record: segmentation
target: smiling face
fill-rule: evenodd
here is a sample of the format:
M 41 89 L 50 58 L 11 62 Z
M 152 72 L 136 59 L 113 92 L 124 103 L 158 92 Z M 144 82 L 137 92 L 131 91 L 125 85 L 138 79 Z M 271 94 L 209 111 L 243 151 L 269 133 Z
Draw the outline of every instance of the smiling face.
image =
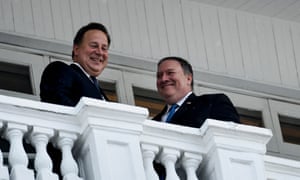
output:
M 95 77 L 101 74 L 101 73 L 107 65 L 108 61 L 108 48 L 109 46 L 107 37 L 105 33 L 99 30 L 88 30 L 84 35 L 81 43 L 73 46 L 74 57 L 74 61 L 80 64 L 83 69 L 90 75 Z
M 192 75 L 190 74 L 185 74 L 182 67 L 178 61 L 170 59 L 164 61 L 158 66 L 157 75 L 157 79 L 156 83 L 159 94 L 163 97 L 167 104 L 173 104 L 177 102 L 185 96 L 188 92 L 192 91 L 191 82 L 192 84 Z

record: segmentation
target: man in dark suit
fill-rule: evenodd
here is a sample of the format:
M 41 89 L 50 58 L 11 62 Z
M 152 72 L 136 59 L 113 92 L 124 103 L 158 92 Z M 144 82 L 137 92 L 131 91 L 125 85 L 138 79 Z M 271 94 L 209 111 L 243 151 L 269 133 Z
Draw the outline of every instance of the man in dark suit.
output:
M 99 83 L 96 79 L 101 73 L 107 65 L 108 61 L 108 51 L 110 44 L 110 36 L 104 25 L 97 23 L 91 23 L 82 27 L 77 33 L 73 41 L 73 48 L 72 55 L 73 63 L 69 65 L 59 61 L 50 63 L 43 72 L 40 85 L 40 93 L 41 101 L 46 102 L 69 106 L 75 106 L 83 96 L 104 100 L 108 100 L 106 96 L 100 87 Z M 52 146 L 53 145 L 48 143 L 47 150 L 53 162 L 53 171 L 59 175 L 61 180 L 62 178 L 60 172 L 60 164 L 62 157 L 61 151 Z
M 50 63 L 43 72 L 40 85 L 40 93 L 41 101 L 63 105 L 71 106 L 75 106 L 82 96 L 105 100 L 108 100 L 106 96 L 100 87 L 99 83 L 96 79 L 101 73 L 107 65 L 108 61 L 108 50 L 110 43 L 110 37 L 108 32 L 104 25 L 97 23 L 91 23 L 82 27 L 77 33 L 73 41 L 73 51 L 72 53 L 73 63 L 70 65 L 58 61 Z
M 239 116 L 235 108 L 229 98 L 223 94 L 216 94 L 197 96 L 192 92 L 193 88 L 193 72 L 192 67 L 185 59 L 178 57 L 165 57 L 159 61 L 157 68 L 157 79 L 156 83 L 158 92 L 163 98 L 166 103 L 166 105 L 162 111 L 152 119 L 163 122 L 192 127 L 200 128 L 207 118 L 215 119 L 225 121 L 230 121 L 239 123 Z M 159 163 L 154 162 L 154 166 L 161 180 L 165 179 L 165 168 Z
M 235 108 L 229 98 L 224 94 L 213 94 L 207 95 L 197 96 L 192 92 L 193 88 L 193 71 L 191 65 L 187 61 L 182 58 L 178 57 L 165 57 L 159 61 L 158 65 L 157 74 L 157 88 L 159 93 L 163 98 L 167 104 L 161 112 L 152 119 L 157 121 L 161 121 L 170 123 L 198 128 L 202 125 L 207 118 L 215 119 L 225 121 L 231 121 L 239 123 L 239 116 Z M 175 112 L 171 117 L 167 117 L 169 116 L 172 105 L 176 105 Z

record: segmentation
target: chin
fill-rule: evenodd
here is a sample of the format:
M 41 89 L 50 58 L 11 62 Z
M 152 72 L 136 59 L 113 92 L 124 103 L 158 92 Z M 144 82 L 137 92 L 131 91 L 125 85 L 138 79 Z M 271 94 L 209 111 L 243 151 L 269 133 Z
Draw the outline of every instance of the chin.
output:
M 174 92 L 174 87 L 168 87 L 170 86 L 162 88 L 161 87 L 161 92 L 164 94 L 173 94 Z
M 162 96 L 163 97 L 166 99 L 167 99 L 173 96 L 174 93 L 168 93 L 162 92 L 160 93 Z

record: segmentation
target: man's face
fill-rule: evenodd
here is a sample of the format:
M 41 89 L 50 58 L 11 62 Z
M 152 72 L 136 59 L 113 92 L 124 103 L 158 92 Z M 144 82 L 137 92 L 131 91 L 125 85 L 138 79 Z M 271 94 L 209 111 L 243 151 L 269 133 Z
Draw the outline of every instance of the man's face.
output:
M 79 45 L 75 45 L 73 46 L 74 56 L 74 61 L 80 64 L 87 73 L 92 76 L 98 76 L 104 69 L 107 65 L 108 61 L 108 41 L 107 37 L 104 32 L 103 32 L 99 30 L 88 30 L 84 35 L 82 41 Z
M 184 72 L 179 62 L 178 62 L 174 60 L 170 59 L 164 61 L 159 65 L 157 73 L 157 81 L 156 83 L 158 92 L 165 100 L 167 104 L 173 104 L 177 102 L 181 99 L 189 92 L 192 90 L 191 85 L 192 79 L 192 75 L 184 74 Z

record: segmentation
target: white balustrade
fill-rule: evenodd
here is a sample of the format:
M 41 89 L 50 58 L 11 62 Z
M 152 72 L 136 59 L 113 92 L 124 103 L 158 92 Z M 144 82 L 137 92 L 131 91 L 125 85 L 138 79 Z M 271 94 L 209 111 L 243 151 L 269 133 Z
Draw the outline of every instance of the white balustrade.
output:
M 144 165 L 145 172 L 146 178 L 148 180 L 159 180 L 159 178 L 153 166 L 153 163 L 154 159 L 159 151 L 159 147 L 154 145 L 146 144 L 142 144 L 141 146 L 142 150 Z
M 158 180 L 158 176 L 151 165 L 154 160 L 158 160 L 165 166 L 167 174 L 167 180 L 177 180 L 181 179 L 192 180 L 228 180 L 237 179 L 250 180 L 281 179 L 300 180 L 300 163 L 296 161 L 286 161 L 270 158 L 265 159 L 266 145 L 273 134 L 267 129 L 214 120 L 207 120 L 201 128 L 192 128 L 146 120 L 148 116 L 147 110 L 143 108 L 115 103 L 105 102 L 87 98 L 83 98 L 76 107 L 68 107 L 17 98 L 8 97 L 0 95 L 0 126 L 5 125 L 0 132 L 2 136 L 9 140 L 10 146 L 8 157 L 10 168 L 10 180 L 34 180 L 34 172 L 27 168 L 28 159 L 22 143 L 24 134 L 29 137 L 36 150 L 35 166 L 37 180 L 57 180 L 57 176 L 51 172 L 52 165 L 46 150 L 46 145 L 53 134 L 53 131 L 57 132 L 55 137 L 50 140 L 62 150 L 61 174 L 65 180 L 94 180 L 98 179 L 111 180 L 119 179 L 142 180 Z M 3 164 L 2 156 L 0 150 L 0 173 L 4 169 L 4 175 L 0 174 L 0 180 L 8 180 L 7 169 Z M 185 172 L 184 176 L 180 172 L 183 168 Z M 28 126 L 32 130 L 29 135 Z
M 164 166 L 166 170 L 166 180 L 180 180 L 176 172 L 175 164 L 177 161 L 180 155 L 180 151 L 175 149 L 167 148 L 163 148 L 159 159 Z
M 266 172 L 267 180 L 300 180 L 300 161 L 293 160 L 291 159 L 287 159 L 279 157 L 269 156 L 268 155 L 264 157 L 265 163 Z
M 44 128 L 35 126 L 32 131 L 31 134 L 30 138 L 31 140 L 31 144 L 35 147 L 36 151 L 36 156 L 34 162 L 34 166 L 37 173 L 36 178 L 36 180 L 58 180 L 58 175 L 52 173 L 52 169 L 53 165 L 49 155 L 48 156 L 47 149 L 47 145 L 49 141 L 49 140 L 54 134 L 54 130 L 52 129 Z
M 74 148 L 74 155 L 80 156 L 80 162 L 85 165 L 85 172 L 83 178 L 93 179 L 114 180 L 124 179 L 133 180 L 146 180 L 143 164 L 143 160 L 140 139 L 143 129 L 143 124 L 148 115 L 148 111 L 144 108 L 117 103 L 111 103 L 83 97 L 77 106 L 80 110 L 77 117 L 80 123 L 82 130 L 80 137 Z
M 11 167 L 10 179 L 13 180 L 34 180 L 34 173 L 31 169 L 30 171 L 27 167 L 28 165 L 28 158 L 25 151 L 23 147 L 23 136 L 26 131 L 27 133 L 27 126 L 25 125 L 18 124 L 12 123 L 8 123 L 7 126 L 5 135 L 8 140 L 9 140 L 10 144 L 9 154 L 8 158 L 9 164 Z
M 182 165 L 184 168 L 186 173 L 187 179 L 188 180 L 198 180 L 196 173 L 198 167 L 202 160 L 202 155 L 194 153 L 186 152 L 184 152 L 181 161 Z
M 69 133 L 60 131 L 58 134 L 57 140 L 56 142 L 58 147 L 61 149 L 62 153 L 61 172 L 62 175 L 64 180 L 81 180 L 83 179 L 78 176 L 78 167 L 76 162 L 72 154 L 72 150 L 74 142 L 77 138 L 77 135 L 73 133 Z
M 272 135 L 271 131 L 266 129 L 227 122 L 214 120 L 207 120 L 200 129 L 204 133 L 203 140 L 207 149 L 203 161 L 204 167 L 202 170 L 202 176 L 204 179 L 211 180 L 215 179 L 222 180 L 242 179 L 245 180 L 266 180 L 265 173 L 264 160 L 263 158 L 266 152 L 266 145 Z

